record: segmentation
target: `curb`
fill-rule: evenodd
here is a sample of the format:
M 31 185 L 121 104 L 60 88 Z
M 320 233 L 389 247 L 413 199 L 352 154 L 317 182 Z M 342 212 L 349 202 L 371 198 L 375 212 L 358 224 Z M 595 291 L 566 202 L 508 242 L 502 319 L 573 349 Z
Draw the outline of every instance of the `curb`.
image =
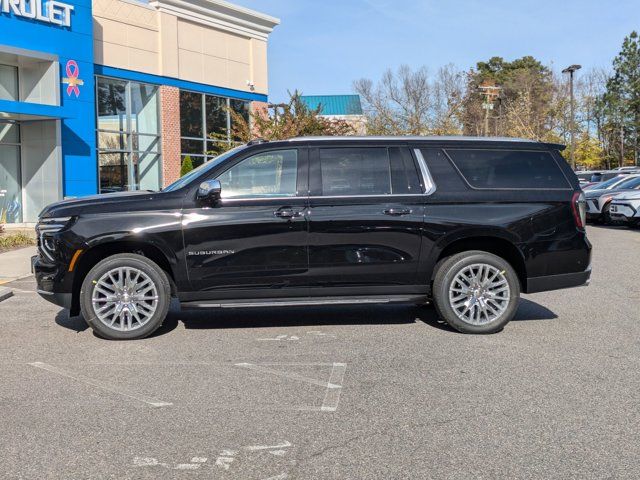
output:
M 1 302 L 13 296 L 13 292 L 10 288 L 2 287 L 0 285 L 0 302 Z

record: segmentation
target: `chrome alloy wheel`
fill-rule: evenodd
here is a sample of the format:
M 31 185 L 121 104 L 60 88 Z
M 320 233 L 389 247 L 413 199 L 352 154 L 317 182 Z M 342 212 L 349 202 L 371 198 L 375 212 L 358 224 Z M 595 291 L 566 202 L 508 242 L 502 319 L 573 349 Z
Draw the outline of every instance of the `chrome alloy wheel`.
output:
M 485 325 L 496 320 L 507 310 L 510 300 L 510 288 L 504 271 L 488 264 L 473 264 L 465 267 L 457 273 L 449 287 L 449 304 L 459 319 L 471 325 Z
M 121 331 L 132 331 L 143 327 L 152 317 L 156 311 L 158 304 L 158 291 L 156 285 L 146 273 L 134 267 L 119 267 L 106 272 L 94 285 L 92 295 L 93 310 L 100 321 L 109 328 Z

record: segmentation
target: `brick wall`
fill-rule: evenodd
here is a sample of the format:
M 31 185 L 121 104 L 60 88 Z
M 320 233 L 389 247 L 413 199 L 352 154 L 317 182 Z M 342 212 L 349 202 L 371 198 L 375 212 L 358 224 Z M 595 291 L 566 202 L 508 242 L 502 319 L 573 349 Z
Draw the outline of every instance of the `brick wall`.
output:
M 164 186 L 169 185 L 180 177 L 181 158 L 180 133 L 180 114 L 179 89 L 174 87 L 166 86 L 160 86 L 160 97 L 161 111 L 160 115 L 161 123 L 161 141 L 163 164 L 163 180 Z
M 257 101 L 253 101 L 251 104 L 251 111 L 253 115 L 266 117 L 268 114 L 268 103 L 264 102 Z M 252 125 L 252 138 L 256 138 L 260 136 L 255 127 L 255 121 Z

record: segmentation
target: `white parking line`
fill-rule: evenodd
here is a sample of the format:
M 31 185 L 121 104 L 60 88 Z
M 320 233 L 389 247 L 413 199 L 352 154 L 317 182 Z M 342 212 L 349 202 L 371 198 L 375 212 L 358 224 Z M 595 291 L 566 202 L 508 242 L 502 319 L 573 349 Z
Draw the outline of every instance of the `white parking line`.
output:
M 107 384 L 85 377 L 73 374 L 57 367 L 41 362 L 33 362 L 28 365 L 54 373 L 88 385 L 136 400 L 156 408 L 174 405 L 171 403 L 157 400 L 131 393 Z
M 332 412 L 336 411 L 339 403 L 343 380 L 346 369 L 346 364 L 342 363 L 334 363 L 331 374 L 329 379 L 329 383 L 338 386 L 338 388 L 327 389 L 321 409 L 321 411 L 327 411 Z
M 319 386 L 330 389 L 341 388 L 341 386 L 308 377 L 291 372 L 286 372 L 265 367 L 261 365 L 257 365 L 249 363 L 237 363 L 235 366 L 273 375 L 289 378 L 294 380 Z

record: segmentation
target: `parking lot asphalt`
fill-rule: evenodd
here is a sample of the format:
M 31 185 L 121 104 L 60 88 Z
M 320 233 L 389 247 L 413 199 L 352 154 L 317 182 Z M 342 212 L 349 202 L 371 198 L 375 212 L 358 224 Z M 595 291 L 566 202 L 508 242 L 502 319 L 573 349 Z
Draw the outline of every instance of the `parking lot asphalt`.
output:
M 164 327 L 151 338 L 132 342 L 112 342 L 98 339 L 80 318 L 74 318 L 35 295 L 33 278 L 13 282 L 14 296 L 0 303 L 0 478 L 59 479 L 151 478 L 280 480 L 284 479 L 529 478 L 640 478 L 640 231 L 590 226 L 588 234 L 594 246 L 592 284 L 588 287 L 524 296 L 515 319 L 502 333 L 482 337 L 458 334 L 439 322 L 432 308 L 384 306 L 185 312 L 173 309 Z

